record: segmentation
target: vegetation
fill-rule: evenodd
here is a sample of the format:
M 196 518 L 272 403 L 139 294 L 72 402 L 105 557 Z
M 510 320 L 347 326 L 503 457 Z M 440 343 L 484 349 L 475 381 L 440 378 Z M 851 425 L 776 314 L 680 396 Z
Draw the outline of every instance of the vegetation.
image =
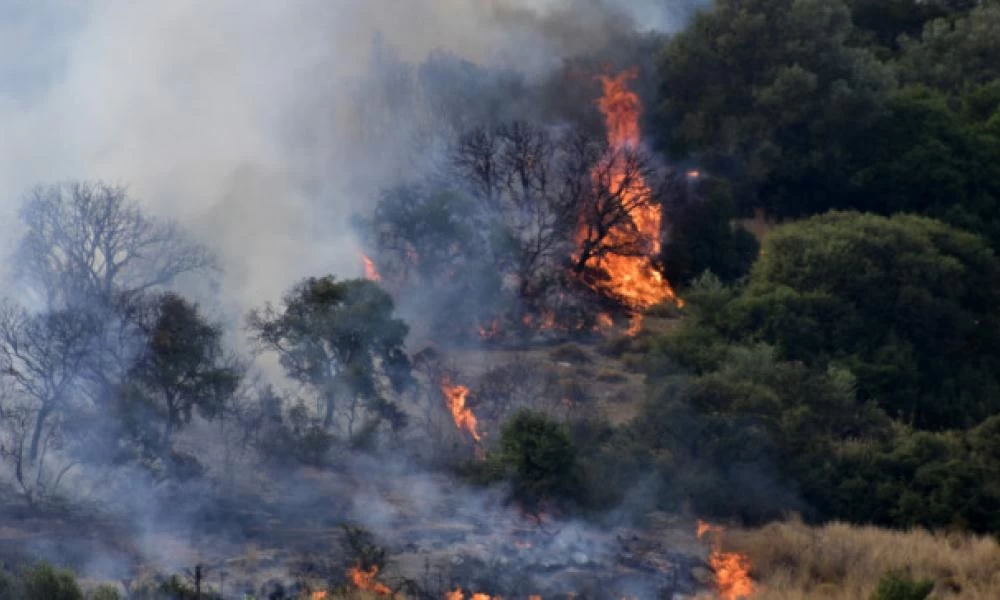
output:
M 922 529 L 899 531 L 832 523 L 814 529 L 795 519 L 783 522 L 776 522 L 759 529 L 725 531 L 724 550 L 745 553 L 752 561 L 755 578 L 761 582 L 758 598 L 763 600 L 782 599 L 828 598 L 832 600 L 854 600 L 860 598 L 925 598 L 933 587 L 933 598 L 966 598 L 977 600 L 997 597 L 1000 587 L 995 575 L 1000 565 L 1000 547 L 995 539 L 951 533 L 932 533 Z

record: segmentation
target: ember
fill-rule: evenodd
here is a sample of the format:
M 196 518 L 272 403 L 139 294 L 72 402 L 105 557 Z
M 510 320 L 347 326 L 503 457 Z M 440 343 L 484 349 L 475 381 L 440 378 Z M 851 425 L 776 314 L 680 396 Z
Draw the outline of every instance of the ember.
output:
M 716 589 L 721 600 L 737 600 L 750 598 L 754 592 L 754 586 L 749 574 L 751 566 L 749 558 L 741 553 L 729 552 L 723 552 L 721 548 L 724 528 L 699 520 L 697 524 L 697 535 L 700 540 L 706 534 L 711 533 L 713 537 L 712 548 L 709 561 L 715 573 L 716 581 Z

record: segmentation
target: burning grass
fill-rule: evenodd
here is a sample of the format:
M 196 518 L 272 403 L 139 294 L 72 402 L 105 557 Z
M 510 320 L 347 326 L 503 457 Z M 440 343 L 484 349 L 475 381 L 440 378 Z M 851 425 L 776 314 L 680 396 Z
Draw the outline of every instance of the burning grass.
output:
M 980 600 L 1000 598 L 1000 544 L 988 537 L 949 533 L 934 533 L 922 530 L 898 531 L 869 526 L 854 526 L 835 522 L 822 527 L 809 527 L 796 519 L 751 530 L 729 530 L 724 540 L 725 550 L 747 554 L 752 564 L 752 575 L 760 584 L 754 600 L 791 600 L 808 599 L 852 600 L 869 598 L 883 576 L 892 571 L 907 573 L 917 579 L 931 579 L 936 583 L 930 599 L 957 598 Z

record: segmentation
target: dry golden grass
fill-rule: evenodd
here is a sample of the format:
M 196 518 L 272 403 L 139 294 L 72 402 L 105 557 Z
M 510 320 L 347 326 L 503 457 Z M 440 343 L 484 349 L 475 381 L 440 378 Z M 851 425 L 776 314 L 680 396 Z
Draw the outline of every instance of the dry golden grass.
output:
M 724 550 L 747 554 L 753 565 L 752 576 L 761 584 L 753 600 L 797 600 L 801 599 L 862 600 L 869 598 L 883 575 L 890 571 L 904 571 L 919 579 L 932 579 L 936 584 L 930 599 L 959 598 L 975 600 L 1000 600 L 1000 545 L 992 538 L 961 534 L 933 533 L 922 530 L 900 531 L 835 523 L 820 527 L 809 527 L 796 519 L 751 530 L 728 530 L 724 538 Z

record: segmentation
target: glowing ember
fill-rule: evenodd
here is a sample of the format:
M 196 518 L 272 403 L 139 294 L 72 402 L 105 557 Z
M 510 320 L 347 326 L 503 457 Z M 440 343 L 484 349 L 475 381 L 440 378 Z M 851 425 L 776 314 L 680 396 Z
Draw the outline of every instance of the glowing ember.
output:
M 624 256 L 610 253 L 589 260 L 588 267 L 607 273 L 608 279 L 592 284 L 596 291 L 621 300 L 635 310 L 641 310 L 663 301 L 676 299 L 673 289 L 654 266 L 651 257 L 660 254 L 661 207 L 651 202 L 637 202 L 640 198 L 651 193 L 646 183 L 640 178 L 622 191 L 624 204 L 635 205 L 630 216 L 635 227 L 619 227 L 611 231 L 609 235 L 611 245 L 620 247 L 643 246 L 649 250 L 643 256 Z M 641 106 L 638 95 L 627 88 L 627 81 L 636 77 L 634 69 L 614 77 L 600 76 L 604 92 L 598 103 L 606 122 L 609 144 L 614 154 L 638 148 L 640 141 L 639 119 Z M 612 164 L 612 186 L 622 186 L 627 175 L 622 165 Z M 581 226 L 580 240 L 585 239 L 586 233 Z
M 440 387 L 444 397 L 446 405 L 452 416 L 456 426 L 460 431 L 464 431 L 478 444 L 481 440 L 481 436 L 477 430 L 477 419 L 470 409 L 466 405 L 466 400 L 470 389 L 465 386 L 452 384 L 449 378 L 445 377 L 441 382 Z
M 389 596 L 393 594 L 390 588 L 376 580 L 379 570 L 378 566 L 374 565 L 368 570 L 361 569 L 360 563 L 348 570 L 348 576 L 354 586 L 360 590 L 369 591 L 379 595 L 384 595 Z
M 754 585 L 750 575 L 751 563 L 748 557 L 744 554 L 732 552 L 722 552 L 721 547 L 724 528 L 698 520 L 697 525 L 697 535 L 700 540 L 706 533 L 713 533 L 712 551 L 709 557 L 709 561 L 715 573 L 717 591 L 721 600 L 737 600 L 750 598 L 754 592 Z
M 596 324 L 594 328 L 595 330 L 612 328 L 613 324 L 613 320 L 610 314 L 606 313 L 599 313 L 596 319 Z
M 365 278 L 371 281 L 378 282 L 382 280 L 381 276 L 376 268 L 374 263 L 368 256 L 362 255 L 364 267 Z
M 324 591 L 313 591 L 310 596 L 310 600 L 326 600 L 328 597 L 328 592 Z
M 465 600 L 465 595 L 461 587 L 446 593 L 445 600 Z M 469 596 L 469 600 L 502 600 L 502 598 L 498 596 L 494 597 L 484 593 L 474 593 Z M 536 598 L 535 595 L 529 598 Z

